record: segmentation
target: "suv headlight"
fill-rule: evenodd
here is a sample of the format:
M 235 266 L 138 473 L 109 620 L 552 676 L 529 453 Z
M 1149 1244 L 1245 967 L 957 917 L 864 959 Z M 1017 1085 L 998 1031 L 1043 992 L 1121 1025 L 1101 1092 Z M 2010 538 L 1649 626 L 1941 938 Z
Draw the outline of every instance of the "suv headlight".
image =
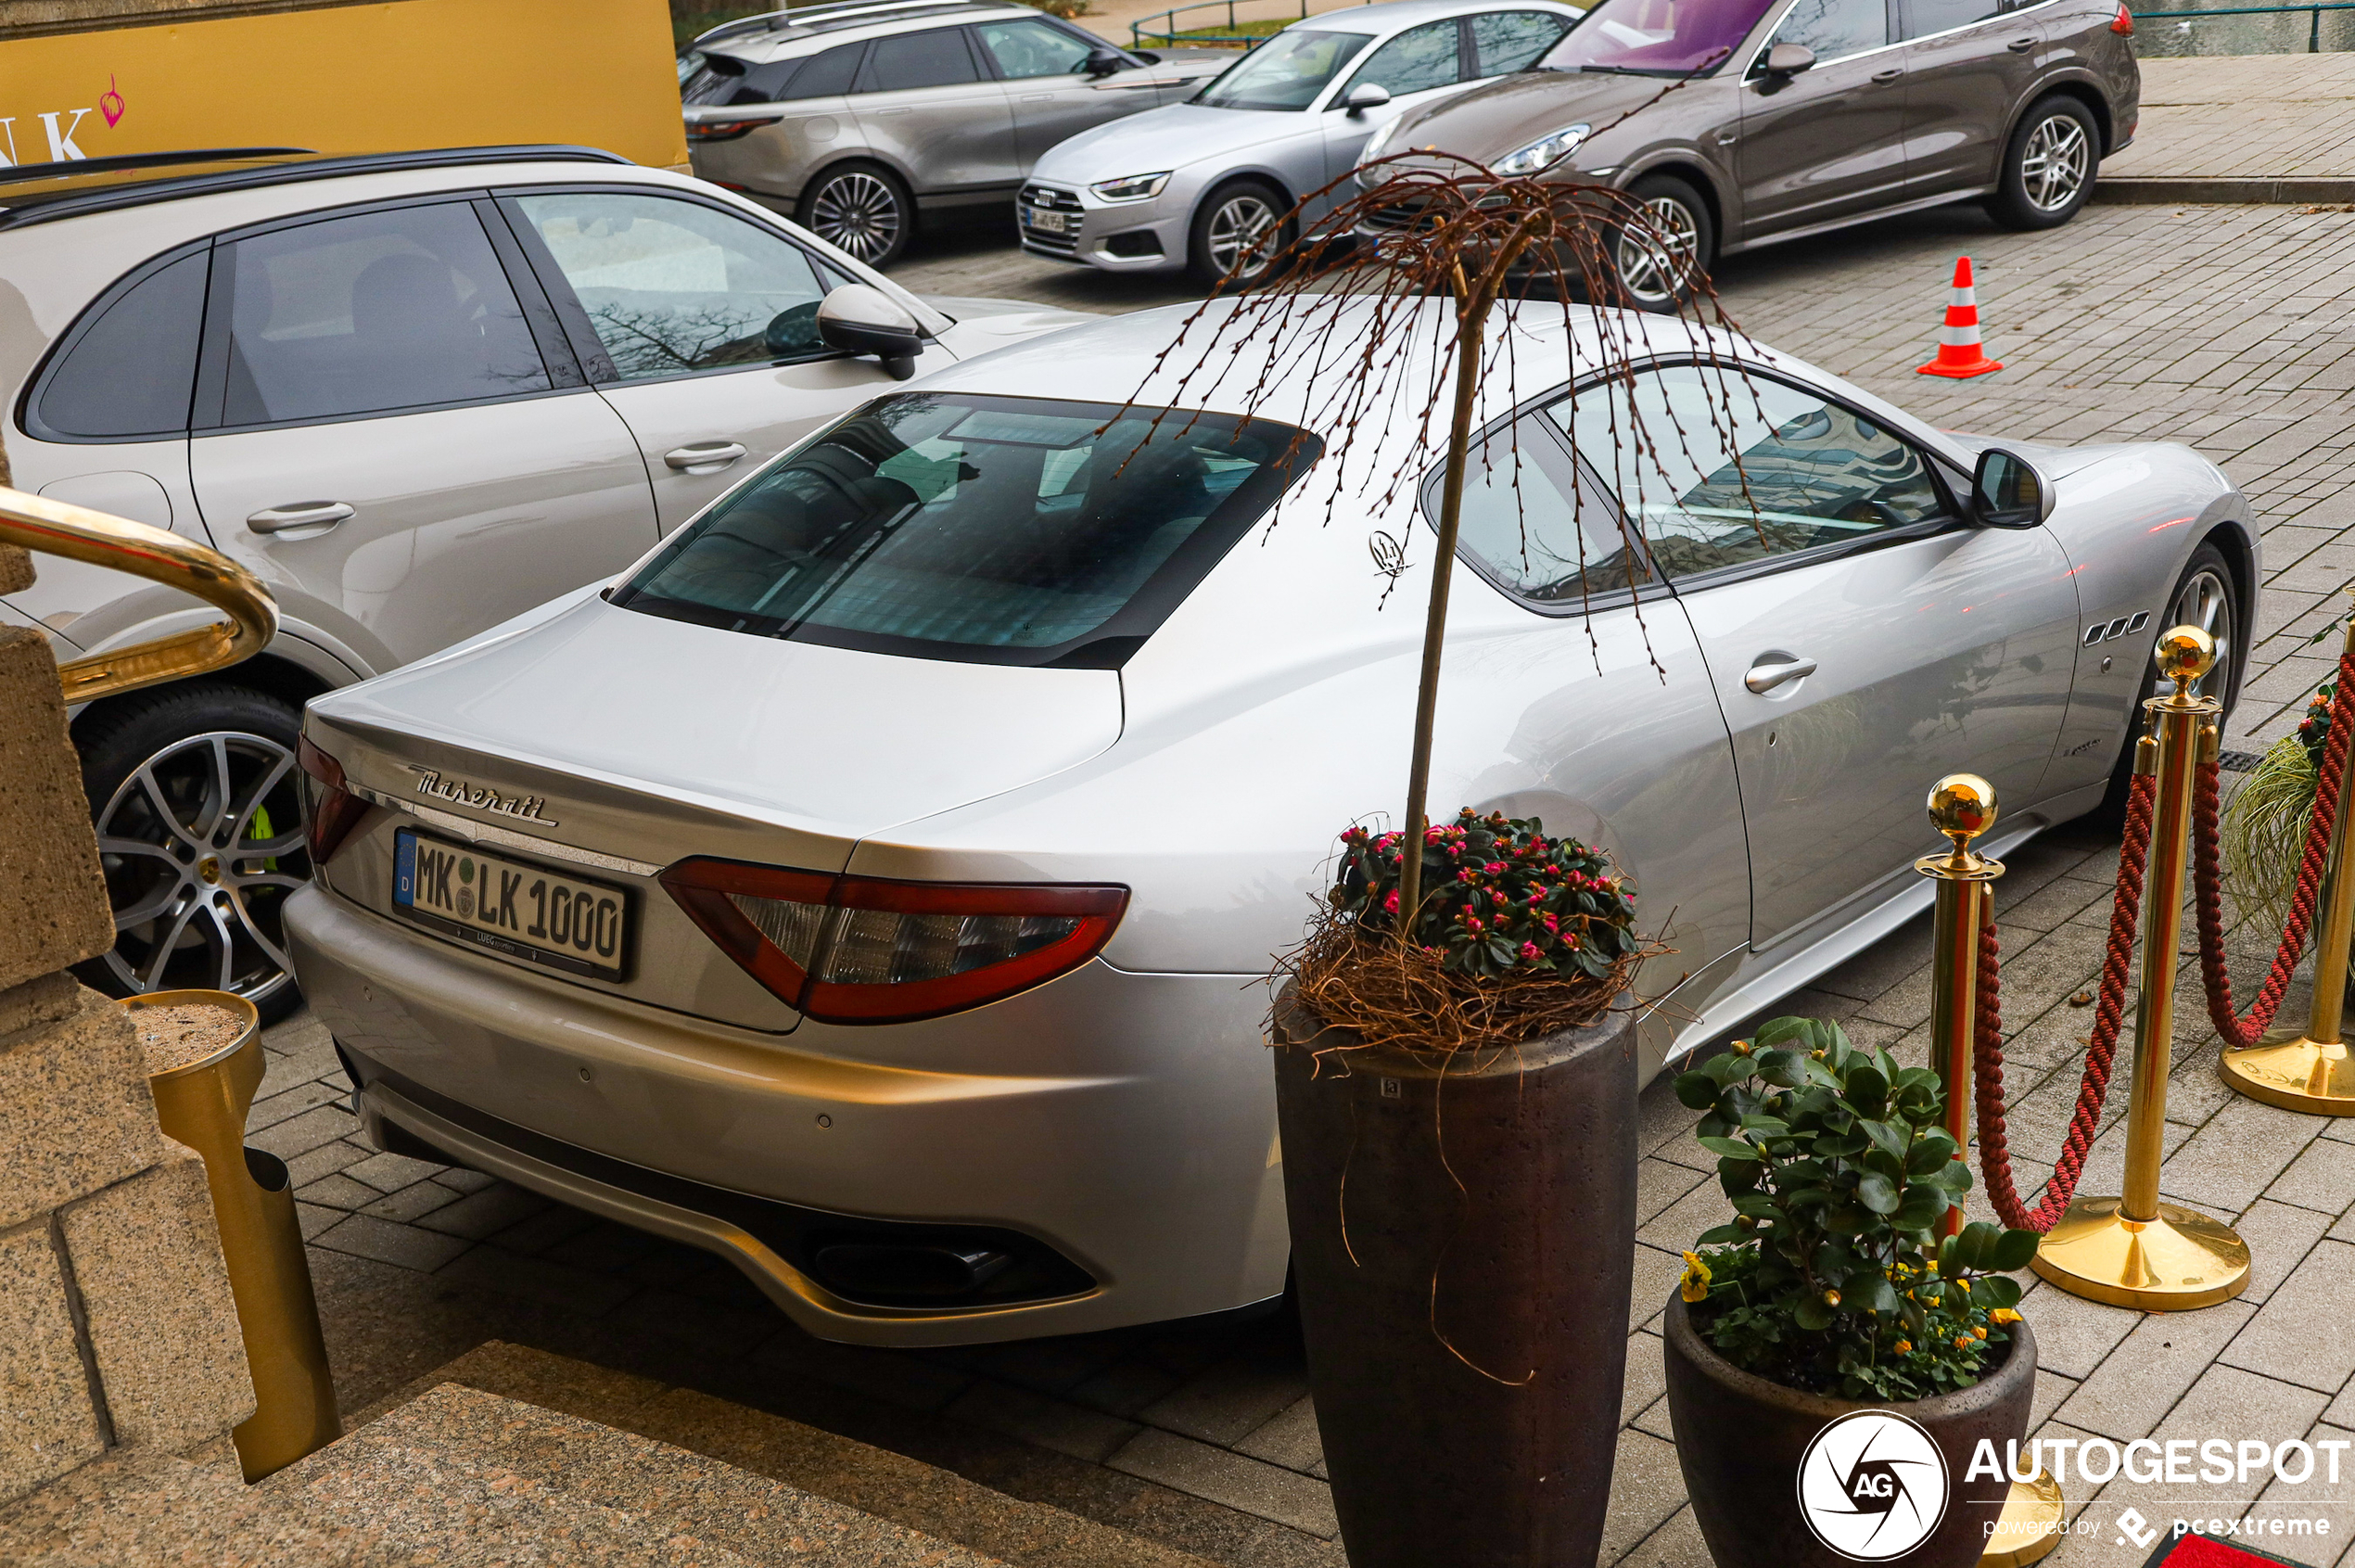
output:
M 1571 156 L 1590 134 L 1589 124 L 1579 123 L 1559 130 L 1505 156 L 1491 166 L 1495 172 L 1510 177 L 1536 173 Z
M 1170 177 L 1170 172 L 1155 172 L 1117 178 L 1095 183 L 1088 188 L 1101 199 L 1112 203 L 1134 202 L 1149 199 L 1159 195 Z

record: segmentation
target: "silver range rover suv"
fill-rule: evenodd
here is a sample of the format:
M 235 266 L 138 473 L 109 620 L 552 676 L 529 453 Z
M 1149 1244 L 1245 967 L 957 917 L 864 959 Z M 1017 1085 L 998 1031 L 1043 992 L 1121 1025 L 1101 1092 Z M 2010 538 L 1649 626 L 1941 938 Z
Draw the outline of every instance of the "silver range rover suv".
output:
M 1012 0 L 849 0 L 733 21 L 700 36 L 680 60 L 692 167 L 698 175 L 777 210 L 864 262 L 885 267 L 899 256 L 923 216 L 960 208 L 1001 209 L 1047 148 L 1093 126 L 1185 98 L 1241 57 L 1230 51 L 1137 52 L 1121 49 L 1077 27 Z
M 116 995 L 195 986 L 234 989 L 275 1017 L 297 1002 L 278 911 L 309 873 L 296 759 L 302 706 L 310 697 L 414 661 L 630 563 L 729 486 L 810 429 L 918 372 L 1082 318 L 1000 301 L 926 303 L 757 207 L 700 182 L 580 147 L 507 147 L 331 159 L 258 148 L 0 169 L 0 438 L 15 488 L 172 529 L 233 556 L 271 586 L 283 618 L 274 644 L 233 670 L 87 705 L 73 720 L 119 936 L 114 951 L 84 966 L 83 979 Z M 0 599 L 0 622 L 43 629 L 61 659 L 105 653 L 216 618 L 197 601 L 114 572 L 45 557 L 32 588 Z M 828 343 L 819 306 L 834 305 L 903 321 L 920 352 L 889 367 Z

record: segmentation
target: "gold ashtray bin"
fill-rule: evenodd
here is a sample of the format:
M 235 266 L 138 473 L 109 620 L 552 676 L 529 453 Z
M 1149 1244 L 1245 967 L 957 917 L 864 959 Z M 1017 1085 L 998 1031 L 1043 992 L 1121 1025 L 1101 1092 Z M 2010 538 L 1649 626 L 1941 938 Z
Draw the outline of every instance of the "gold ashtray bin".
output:
M 236 1040 L 199 1060 L 148 1077 L 162 1131 L 200 1154 L 205 1166 L 221 1243 L 257 1399 L 257 1412 L 231 1434 L 247 1480 L 255 1482 L 334 1441 L 342 1433 L 287 1168 L 275 1155 L 244 1145 L 246 1119 L 266 1067 L 257 1011 L 248 1000 L 223 991 L 191 989 L 151 993 L 124 1000 L 126 1010 L 197 1003 L 230 1011 L 244 1020 Z

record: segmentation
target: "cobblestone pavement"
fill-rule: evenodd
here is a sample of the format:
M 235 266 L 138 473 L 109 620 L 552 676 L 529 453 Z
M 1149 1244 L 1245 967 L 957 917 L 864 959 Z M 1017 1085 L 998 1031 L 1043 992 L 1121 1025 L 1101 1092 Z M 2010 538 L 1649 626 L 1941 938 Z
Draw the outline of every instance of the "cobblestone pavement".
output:
M 290 1160 L 347 1403 L 353 1406 L 494 1334 L 701 1386 L 943 1464 L 1003 1491 L 1048 1501 L 1246 1568 L 1341 1562 L 1294 1328 L 1284 1317 L 952 1352 L 894 1354 L 821 1345 L 794 1330 L 726 1267 L 471 1174 L 372 1152 L 359 1141 L 325 1030 L 301 1017 L 272 1032 L 273 1067 L 254 1115 L 255 1141 Z M 1745 327 L 1951 427 L 2058 442 L 2159 437 L 2190 440 L 2247 489 L 2264 520 L 2267 555 L 2259 643 L 2234 736 L 2247 746 L 2283 733 L 2328 660 L 2304 644 L 2355 567 L 2355 500 L 2343 460 L 2355 423 L 2355 375 L 2338 279 L 2355 215 L 2269 209 L 2109 207 L 2048 235 L 2002 235 L 1971 212 L 1920 215 L 1728 263 L 1720 284 Z M 2355 1282 L 2355 1123 L 2297 1117 L 2222 1090 L 2194 977 L 2180 993 L 2163 1191 L 2236 1223 L 2256 1255 L 2256 1281 L 2239 1301 L 2163 1319 L 2081 1302 L 2038 1285 L 2023 1304 L 2043 1347 L 2035 1415 L 2048 1436 L 2355 1439 L 2355 1342 L 2334 1324 Z M 2059 1146 L 2091 1013 L 2070 1002 L 2098 972 L 2117 845 L 2095 829 L 2072 824 L 2017 853 L 2000 886 L 2014 1147 L 2024 1169 Z M 1605 1562 L 1697 1568 L 1707 1561 L 1684 1500 L 1661 1392 L 1657 1321 L 1683 1247 L 1725 1210 L 1683 1112 L 1658 1084 L 1644 1096 L 1640 1226 L 1628 1383 Z M 2272 1544 L 2316 1568 L 2338 1561 L 2355 1523 L 2355 1460 L 2332 1482 L 2175 1486 L 2070 1487 L 2100 1528 L 2062 1548 L 2064 1568 L 2142 1562 L 2112 1524 L 2129 1503 L 2148 1516 L 2328 1513 L 2328 1538 Z M 1928 1013 L 1927 936 L 1917 921 L 1787 1005 L 1841 1020 L 1856 1038 L 1917 1053 Z M 1932 347 L 1955 253 L 1977 259 L 1990 349 L 2009 366 L 2001 376 L 1953 386 L 1911 375 Z M 2116 1192 L 2122 1166 L 2123 1068 L 2084 1189 Z M 2244 953 L 2235 966 L 2247 987 L 2263 955 Z
M 2303 57 L 2273 55 L 2143 60 L 2142 123 L 2134 143 L 2102 165 L 2102 176 L 2345 176 L 2355 173 L 2355 54 L 2327 53 Z M 2168 26 L 2155 18 L 2138 24 L 2145 29 Z

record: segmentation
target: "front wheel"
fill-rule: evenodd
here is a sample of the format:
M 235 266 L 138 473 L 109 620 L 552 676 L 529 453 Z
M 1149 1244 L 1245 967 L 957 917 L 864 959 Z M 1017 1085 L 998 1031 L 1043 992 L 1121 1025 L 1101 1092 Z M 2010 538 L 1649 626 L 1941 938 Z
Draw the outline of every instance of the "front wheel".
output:
M 1707 203 L 1691 185 L 1672 175 L 1653 175 L 1636 181 L 1625 194 L 1637 211 L 1614 227 L 1609 240 L 1609 258 L 1622 304 L 1661 314 L 1678 310 L 1702 286 L 1715 251 L 1714 223 Z
M 1190 228 L 1187 267 L 1194 281 L 1208 288 L 1229 279 L 1244 287 L 1266 280 L 1277 270 L 1283 252 L 1292 237 L 1288 219 L 1291 204 L 1272 186 L 1257 181 L 1239 181 L 1214 191 L 1197 210 Z
M 74 729 L 117 937 L 112 950 L 76 968 L 83 981 L 115 997 L 185 988 L 228 990 L 253 1001 L 266 1025 L 290 1014 L 300 1000 L 285 943 L 282 905 L 310 876 L 297 756 L 300 715 L 276 696 L 223 682 L 197 682 L 118 698 L 83 715 Z
M 2145 701 L 2159 695 L 2158 675 L 2149 655 L 2158 637 L 2178 625 L 2194 625 L 2208 632 L 2215 642 L 2216 658 L 2209 673 L 2195 687 L 2196 694 L 2214 696 L 2223 703 L 2227 718 L 2236 701 L 2242 666 L 2237 646 L 2238 591 L 2228 562 L 2215 544 L 2204 544 L 2193 553 L 2166 602 L 2166 616 L 2154 621 L 2148 644 L 2118 644 L 2136 650 L 2144 661 L 2144 672 L 2131 713 L 2127 734 L 2102 809 L 2112 816 L 2121 815 L 2131 783 L 2137 739 L 2146 731 Z
M 879 165 L 848 164 L 828 172 L 805 193 L 800 205 L 802 225 L 853 258 L 881 270 L 900 258 L 913 231 L 913 203 L 906 187 L 891 172 Z
M 1995 194 L 1988 199 L 1987 210 L 1996 222 L 2013 229 L 2032 230 L 2059 226 L 2072 219 L 2091 195 L 2099 157 L 2099 134 L 2091 112 L 2075 97 L 2054 96 L 2037 101 L 2020 121 L 2007 145 Z

